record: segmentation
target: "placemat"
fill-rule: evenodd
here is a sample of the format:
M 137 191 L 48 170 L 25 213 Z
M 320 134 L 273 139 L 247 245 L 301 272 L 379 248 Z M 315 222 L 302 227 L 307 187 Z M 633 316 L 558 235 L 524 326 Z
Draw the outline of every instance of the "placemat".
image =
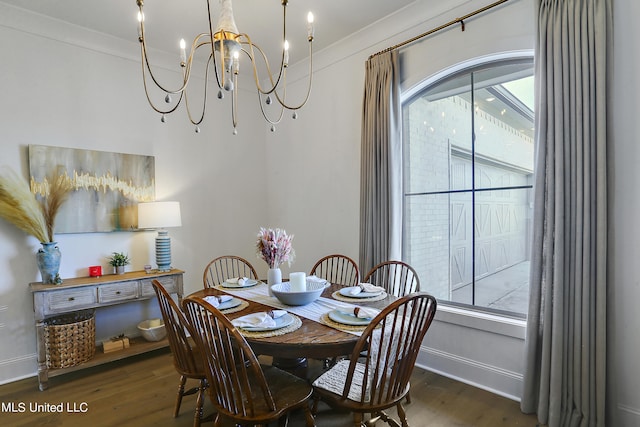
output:
M 244 336 L 250 338 L 266 338 L 270 337 L 283 335 L 294 331 L 298 329 L 302 326 L 302 320 L 297 316 L 291 313 L 288 314 L 293 317 L 293 322 L 288 326 L 278 329 L 267 331 L 248 331 L 241 328 L 237 328 L 240 333 Z
M 229 314 L 241 311 L 248 307 L 249 303 L 242 299 L 240 305 L 226 309 L 222 310 L 219 311 L 224 314 Z
M 356 325 L 347 325 L 342 323 L 336 322 L 329 318 L 328 313 L 324 313 L 321 318 L 321 322 L 333 328 L 347 332 L 363 332 L 368 325 L 364 325 L 360 326 Z
M 335 291 L 332 295 L 333 298 L 340 301 L 347 302 L 354 304 L 372 302 L 384 300 L 389 295 L 385 292 L 382 292 L 380 295 L 372 297 L 364 298 L 347 297 L 341 294 L 340 291 Z

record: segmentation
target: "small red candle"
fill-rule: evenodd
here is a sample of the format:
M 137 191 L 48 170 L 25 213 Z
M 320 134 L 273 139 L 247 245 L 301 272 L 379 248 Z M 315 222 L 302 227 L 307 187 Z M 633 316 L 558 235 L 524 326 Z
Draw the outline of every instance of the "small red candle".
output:
M 102 267 L 100 266 L 91 266 L 87 269 L 89 269 L 89 276 L 92 277 L 100 277 L 102 274 Z

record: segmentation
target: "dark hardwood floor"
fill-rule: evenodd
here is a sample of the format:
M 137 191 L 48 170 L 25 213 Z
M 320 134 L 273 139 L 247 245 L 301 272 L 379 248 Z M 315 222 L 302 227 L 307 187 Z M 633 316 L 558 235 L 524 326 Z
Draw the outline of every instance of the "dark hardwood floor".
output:
M 36 378 L 31 378 L 0 386 L 0 426 L 119 426 L 192 426 L 195 396 L 187 396 L 183 400 L 179 418 L 172 418 L 178 379 L 172 364 L 171 355 L 165 350 L 159 350 L 154 353 L 52 378 L 49 383 L 49 389 L 39 392 Z M 414 427 L 430 426 L 435 427 L 471 426 L 476 427 L 534 427 L 538 425 L 535 416 L 522 414 L 518 403 L 468 385 L 416 368 L 413 375 L 411 393 L 412 403 L 405 405 L 410 425 Z M 351 414 L 337 412 L 321 404 L 316 419 L 317 427 L 353 427 Z M 305 425 L 300 414 L 293 414 L 290 419 L 289 426 L 296 427 Z M 321 369 L 314 361 L 310 361 L 310 371 Z M 205 414 L 213 412 L 209 401 L 205 405 Z M 37 404 L 40 408 L 49 405 L 44 412 L 35 412 Z M 53 412 L 52 408 L 61 406 L 63 413 Z M 395 416 L 395 408 L 388 412 Z M 380 426 L 387 424 L 379 422 Z

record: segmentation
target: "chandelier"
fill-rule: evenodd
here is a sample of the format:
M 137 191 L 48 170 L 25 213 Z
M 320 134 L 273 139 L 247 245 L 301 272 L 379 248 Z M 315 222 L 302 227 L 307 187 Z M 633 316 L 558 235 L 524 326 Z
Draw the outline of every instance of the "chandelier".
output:
M 223 100 L 225 92 L 231 92 L 231 115 L 234 135 L 237 135 L 237 103 L 238 78 L 241 57 L 246 57 L 250 61 L 261 112 L 264 118 L 270 125 L 271 131 L 275 131 L 275 125 L 282 120 L 285 110 L 293 111 L 292 118 L 297 118 L 297 111 L 307 103 L 311 89 L 314 28 L 313 23 L 313 15 L 310 11 L 307 18 L 307 37 L 309 44 L 309 78 L 305 96 L 299 104 L 290 104 L 286 98 L 286 74 L 289 63 L 289 43 L 286 37 L 286 11 L 288 0 L 281 0 L 283 15 L 282 51 L 279 70 L 275 74 L 271 69 L 265 53 L 246 33 L 239 33 L 234 20 L 231 0 L 220 0 L 220 13 L 216 26 L 213 26 L 212 13 L 210 0 L 207 0 L 208 31 L 199 34 L 194 38 L 187 56 L 186 43 L 184 39 L 180 39 L 180 55 L 179 66 L 181 70 L 182 78 L 176 88 L 169 88 L 160 83 L 152 71 L 148 56 L 146 43 L 143 6 L 144 0 L 136 0 L 139 9 L 138 16 L 138 38 L 141 49 L 143 82 L 146 97 L 152 109 L 161 114 L 161 120 L 164 124 L 167 114 L 173 113 L 184 100 L 188 117 L 198 134 L 205 114 L 210 73 L 214 74 L 218 90 L 217 97 Z M 195 54 L 200 49 L 205 49 L 208 56 L 204 70 L 204 87 L 202 95 L 202 106 L 197 115 L 192 114 L 187 93 Z M 148 89 L 148 77 L 164 94 L 164 102 L 154 103 Z M 274 97 L 279 105 L 278 112 L 270 116 L 265 108 L 273 103 Z M 260 76 L 258 69 L 266 71 L 266 76 Z

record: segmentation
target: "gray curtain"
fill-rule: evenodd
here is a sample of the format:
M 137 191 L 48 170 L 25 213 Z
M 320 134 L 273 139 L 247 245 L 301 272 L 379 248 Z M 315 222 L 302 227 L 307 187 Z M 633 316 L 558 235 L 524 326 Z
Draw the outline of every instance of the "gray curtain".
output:
M 610 0 L 536 0 L 538 25 L 536 48 L 536 151 L 533 247 L 531 263 L 530 302 L 526 343 L 527 347 L 524 386 L 521 407 L 524 412 L 537 413 L 539 421 L 552 427 L 563 426 L 605 426 L 607 216 L 606 171 L 607 101 L 607 49 L 610 30 Z
M 391 259 L 399 259 L 401 255 L 400 243 L 401 239 L 402 180 L 401 143 L 399 119 L 399 77 L 397 51 L 392 51 L 376 55 L 366 61 L 366 66 L 362 124 L 361 159 L 360 243 L 359 267 L 363 276 L 376 264 Z

